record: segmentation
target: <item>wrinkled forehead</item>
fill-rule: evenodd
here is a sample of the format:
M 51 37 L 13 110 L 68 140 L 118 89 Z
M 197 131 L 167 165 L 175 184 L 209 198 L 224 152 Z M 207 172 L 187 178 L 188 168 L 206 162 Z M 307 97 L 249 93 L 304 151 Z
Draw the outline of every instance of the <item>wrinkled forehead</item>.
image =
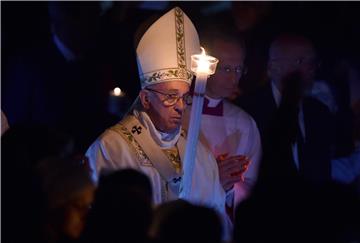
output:
M 316 56 L 316 52 L 314 47 L 312 43 L 307 39 L 298 37 L 299 38 L 284 38 L 276 40 L 272 43 L 271 48 L 270 46 L 269 57 L 270 59 L 287 58 L 315 58 Z
M 158 90 L 167 91 L 174 93 L 184 93 L 188 92 L 190 87 L 188 83 L 180 80 L 175 80 L 173 81 L 169 81 L 155 84 L 147 86 L 147 88 Z

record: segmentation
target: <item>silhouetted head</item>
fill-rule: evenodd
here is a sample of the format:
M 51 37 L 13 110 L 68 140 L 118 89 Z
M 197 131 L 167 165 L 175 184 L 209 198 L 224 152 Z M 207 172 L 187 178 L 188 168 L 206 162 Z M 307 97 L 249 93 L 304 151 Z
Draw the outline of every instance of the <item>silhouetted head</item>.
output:
M 95 186 L 91 180 L 90 169 L 87 159 L 84 157 L 75 157 L 63 158 L 51 157 L 43 160 L 38 163 L 37 169 L 42 181 L 42 187 L 47 196 L 47 230 L 49 239 L 58 239 L 63 237 L 71 239 L 77 239 L 81 234 L 85 224 L 87 214 L 92 202 L 95 189 Z
M 302 80 L 307 91 L 311 89 L 314 81 L 316 71 L 319 64 L 316 51 L 312 42 L 304 36 L 288 34 L 284 34 L 277 37 L 272 43 L 269 51 L 268 70 L 268 76 L 275 84 L 281 92 L 283 88 L 282 80 L 289 74 L 296 71 L 301 72 Z
M 152 218 L 152 191 L 150 182 L 147 176 L 139 172 L 132 169 L 125 169 L 100 177 L 98 187 L 92 209 L 89 215 L 87 224 L 83 236 L 83 240 L 87 242 L 142 242 L 146 240 L 149 226 Z
M 159 242 L 170 242 L 177 243 L 198 242 L 217 243 L 221 242 L 222 228 L 220 218 L 214 210 L 206 207 L 193 205 L 183 200 L 177 200 L 171 202 L 165 203 L 161 205 L 156 209 L 153 222 L 150 233 L 153 238 Z
M 2 186 L 2 206 L 7 209 L 3 213 L 3 220 L 5 221 L 3 238 L 5 241 L 18 242 L 30 241 L 35 242 L 41 242 L 43 234 L 43 228 L 46 222 L 47 195 L 43 190 L 41 178 L 37 172 L 36 168 L 40 161 L 49 156 L 64 157 L 73 153 L 73 143 L 71 137 L 60 132 L 41 125 L 15 125 L 5 132 L 1 138 L 2 153 L 1 164 L 3 171 L 7 171 L 2 178 L 3 185 Z

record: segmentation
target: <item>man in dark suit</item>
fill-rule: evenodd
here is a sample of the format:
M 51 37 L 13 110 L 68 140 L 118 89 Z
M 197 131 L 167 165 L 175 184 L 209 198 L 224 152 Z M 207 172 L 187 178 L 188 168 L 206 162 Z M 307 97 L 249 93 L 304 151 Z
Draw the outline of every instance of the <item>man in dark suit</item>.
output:
M 311 89 L 314 79 L 317 63 L 316 52 L 312 43 L 303 36 L 285 34 L 278 37 L 272 42 L 269 53 L 268 68 L 268 75 L 270 82 L 263 88 L 255 93 L 240 99 L 238 104 L 253 116 L 259 128 L 263 143 L 264 152 L 262 166 L 259 173 L 259 180 L 268 186 L 273 183 L 287 186 L 285 182 L 305 181 L 311 185 L 320 186 L 326 184 L 331 178 L 330 168 L 331 124 L 331 116 L 328 108 L 317 100 L 306 95 Z

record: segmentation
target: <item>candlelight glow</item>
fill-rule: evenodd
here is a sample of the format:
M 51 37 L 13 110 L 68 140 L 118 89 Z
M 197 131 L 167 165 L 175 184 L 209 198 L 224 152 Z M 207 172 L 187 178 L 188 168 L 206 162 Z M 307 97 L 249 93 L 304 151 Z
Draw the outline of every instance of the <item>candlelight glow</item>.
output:
M 214 74 L 216 67 L 217 62 L 218 64 L 218 59 L 217 59 L 214 57 L 207 55 L 205 50 L 202 46 L 201 48 L 201 54 L 193 55 L 192 56 L 191 70 L 198 74 L 202 73 L 203 74 L 207 74 L 209 75 Z
M 120 96 L 122 92 L 120 88 L 118 87 L 117 86 L 114 90 L 114 95 L 116 96 Z
M 203 73 L 210 73 L 209 66 L 210 68 L 210 64 L 207 58 L 207 56 L 204 48 L 202 46 L 201 48 L 202 52 L 200 56 L 199 57 L 198 67 L 197 71 Z

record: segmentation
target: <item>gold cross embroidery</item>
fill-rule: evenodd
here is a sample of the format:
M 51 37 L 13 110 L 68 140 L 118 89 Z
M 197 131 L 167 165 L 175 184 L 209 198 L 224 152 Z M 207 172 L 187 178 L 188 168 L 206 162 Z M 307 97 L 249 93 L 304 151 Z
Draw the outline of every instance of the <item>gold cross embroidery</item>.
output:
M 172 147 L 174 148 L 167 149 L 163 149 L 163 150 L 168 158 L 171 162 L 175 169 L 177 173 L 180 173 L 182 168 L 181 163 L 181 159 L 177 147 Z

